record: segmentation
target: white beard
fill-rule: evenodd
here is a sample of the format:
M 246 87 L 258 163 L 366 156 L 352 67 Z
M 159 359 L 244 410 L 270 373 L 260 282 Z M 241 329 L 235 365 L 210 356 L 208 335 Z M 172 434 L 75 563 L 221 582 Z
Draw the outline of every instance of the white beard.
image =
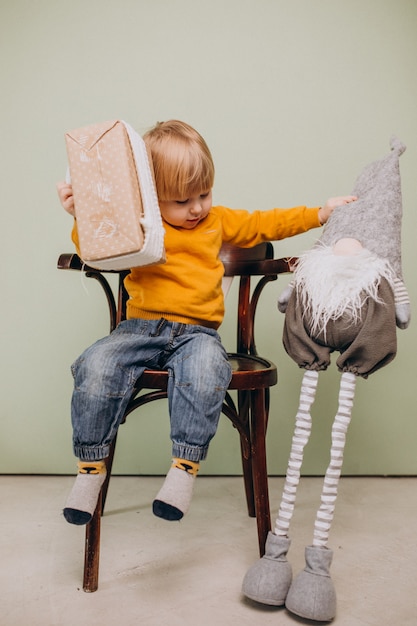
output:
M 308 251 L 299 258 L 294 274 L 294 282 L 300 304 L 309 318 L 311 336 L 316 336 L 325 331 L 327 323 L 331 320 L 336 320 L 343 316 L 345 321 L 354 324 L 361 320 L 361 310 L 365 301 L 369 298 L 379 302 L 378 289 L 382 277 L 386 278 L 392 286 L 394 279 L 394 273 L 388 261 L 377 256 L 366 249 L 352 255 L 335 255 L 331 247 L 320 245 Z

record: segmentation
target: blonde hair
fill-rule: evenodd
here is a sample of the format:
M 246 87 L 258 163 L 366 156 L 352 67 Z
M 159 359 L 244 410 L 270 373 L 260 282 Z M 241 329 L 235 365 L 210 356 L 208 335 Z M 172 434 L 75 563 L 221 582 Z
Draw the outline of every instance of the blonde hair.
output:
M 183 122 L 175 120 L 158 123 L 144 135 L 143 139 L 151 155 L 154 169 L 157 193 L 160 201 L 185 199 L 196 193 L 207 192 L 212 188 L 214 181 L 214 163 L 209 149 L 204 139 L 194 128 Z

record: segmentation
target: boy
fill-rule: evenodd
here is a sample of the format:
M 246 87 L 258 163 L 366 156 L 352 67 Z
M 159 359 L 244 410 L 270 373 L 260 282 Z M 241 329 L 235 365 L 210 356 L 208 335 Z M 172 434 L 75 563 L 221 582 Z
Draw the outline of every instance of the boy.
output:
M 173 462 L 162 487 L 153 503 L 153 514 L 167 520 L 180 520 L 188 510 L 200 461 L 206 458 L 209 444 L 216 431 L 223 401 L 231 376 L 228 359 L 217 332 L 224 315 L 222 284 L 223 267 L 218 255 L 223 241 L 248 248 L 264 241 L 281 239 L 301 233 L 324 224 L 335 207 L 356 200 L 354 196 L 332 198 L 321 208 L 300 207 L 251 212 L 212 206 L 212 189 L 214 181 L 214 164 L 208 147 L 199 133 L 183 122 L 172 120 L 158 124 L 144 135 L 144 140 L 152 155 L 157 193 L 165 230 L 166 263 L 132 269 L 124 282 L 130 297 L 127 306 L 127 318 L 108 336 L 98 341 L 81 355 L 72 366 L 74 385 L 72 416 L 74 453 L 79 459 L 79 472 L 64 509 L 64 516 L 68 522 L 79 525 L 88 523 L 93 515 L 106 471 L 104 462 L 137 380 L 146 368 L 167 369 L 169 373 L 168 393 Z M 57 186 L 62 206 L 74 216 L 74 205 L 71 186 L 60 182 Z M 74 222 L 73 241 L 78 248 L 77 226 Z

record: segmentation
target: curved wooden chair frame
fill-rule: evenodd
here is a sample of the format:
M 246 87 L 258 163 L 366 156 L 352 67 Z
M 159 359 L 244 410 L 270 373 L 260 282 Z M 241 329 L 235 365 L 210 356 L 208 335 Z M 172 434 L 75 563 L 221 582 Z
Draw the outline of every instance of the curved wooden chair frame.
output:
M 279 274 L 290 272 L 294 259 L 274 259 L 272 243 L 264 243 L 252 248 L 239 248 L 224 244 L 220 255 L 224 265 L 226 277 L 239 277 L 237 312 L 237 335 L 236 352 L 229 354 L 233 373 L 222 411 L 230 420 L 239 433 L 245 492 L 249 517 L 256 517 L 260 556 L 264 554 L 265 541 L 271 525 L 268 490 L 266 454 L 266 433 L 269 410 L 269 389 L 278 382 L 277 369 L 272 362 L 258 355 L 255 342 L 255 315 L 260 295 L 268 282 L 276 280 Z M 58 269 L 83 271 L 85 275 L 98 281 L 103 289 L 106 297 L 110 315 L 110 332 L 125 318 L 127 295 L 123 282 L 129 271 L 107 272 L 94 269 L 84 264 L 76 254 L 62 254 L 58 261 Z M 95 591 L 98 587 L 101 515 L 103 514 L 116 444 L 114 439 L 110 455 L 106 460 L 107 475 L 93 519 L 86 527 L 83 590 L 90 592 Z M 146 370 L 139 380 L 124 415 L 123 423 L 133 411 L 150 402 L 167 397 L 167 387 L 168 375 L 166 371 Z M 106 273 L 119 274 L 116 298 L 106 277 Z M 251 285 L 253 277 L 257 279 L 255 286 Z M 231 392 L 235 393 L 235 400 Z

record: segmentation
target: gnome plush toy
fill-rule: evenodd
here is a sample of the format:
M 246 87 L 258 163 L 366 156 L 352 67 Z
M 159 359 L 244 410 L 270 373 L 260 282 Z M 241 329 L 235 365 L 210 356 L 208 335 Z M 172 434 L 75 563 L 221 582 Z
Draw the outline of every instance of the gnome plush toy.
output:
M 336 208 L 325 227 L 322 236 L 313 248 L 301 256 L 296 265 L 292 282 L 279 298 L 278 307 L 285 315 L 283 341 L 286 351 L 305 372 L 302 381 L 300 398 L 285 484 L 275 528 L 268 535 L 264 556 L 249 569 L 243 581 L 243 593 L 250 599 L 269 605 L 285 605 L 288 610 L 296 615 L 310 620 L 331 621 L 336 614 L 336 593 L 329 571 L 333 554 L 327 545 L 333 519 L 347 430 L 350 422 L 357 376 L 364 378 L 391 362 L 397 353 L 396 326 L 404 330 L 410 322 L 410 305 L 401 270 L 401 223 L 402 209 L 399 158 L 406 147 L 393 137 L 389 155 L 367 166 L 357 180 L 352 194 L 359 198 L 355 202 Z M 339 352 L 336 364 L 341 374 L 338 409 L 333 423 L 330 462 L 325 475 L 321 499 L 314 526 L 313 543 L 305 549 L 306 568 L 292 581 L 292 569 L 287 559 L 290 541 L 288 532 L 294 508 L 304 451 L 311 432 L 310 410 L 315 398 L 319 372 L 328 368 L 332 352 Z

